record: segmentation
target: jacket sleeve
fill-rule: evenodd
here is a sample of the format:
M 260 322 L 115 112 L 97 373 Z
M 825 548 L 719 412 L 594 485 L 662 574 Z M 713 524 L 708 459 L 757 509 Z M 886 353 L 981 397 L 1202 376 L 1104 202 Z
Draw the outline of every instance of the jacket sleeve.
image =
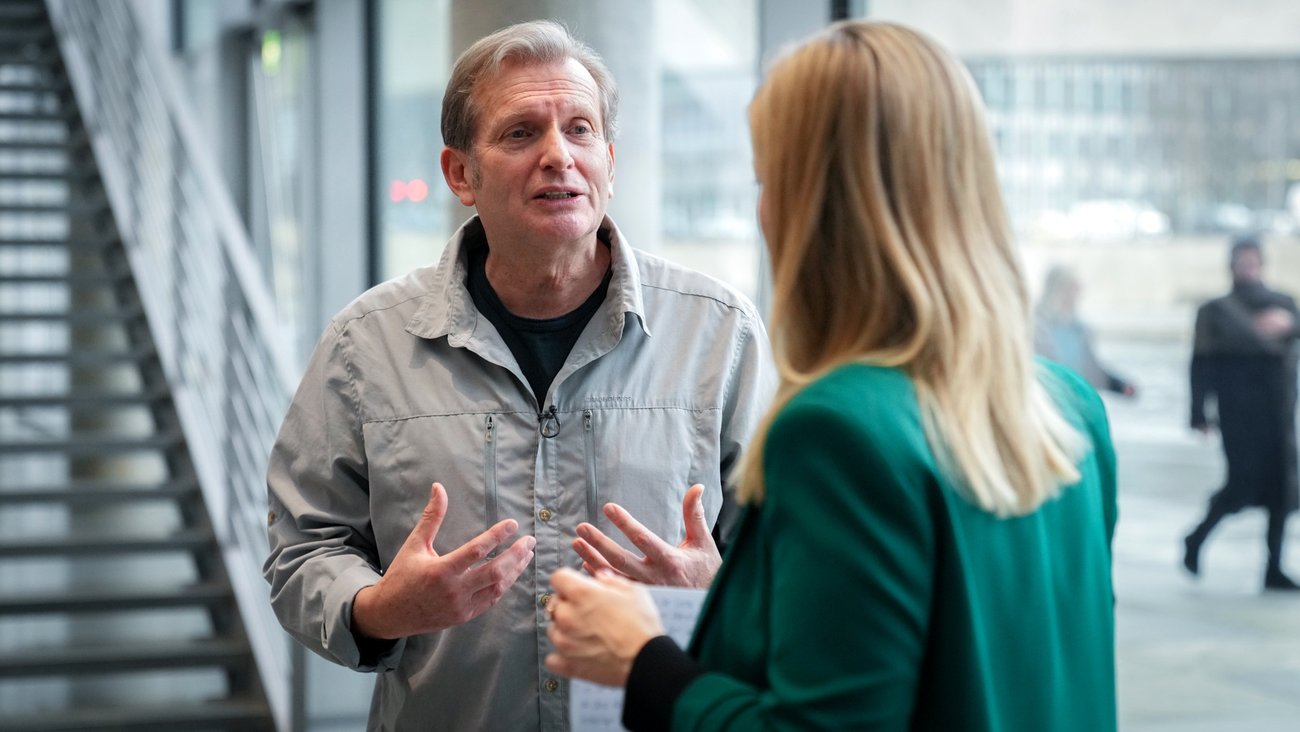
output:
M 933 593 L 934 532 L 920 482 L 927 479 L 923 469 L 903 467 L 910 448 L 900 439 L 879 440 L 869 427 L 831 406 L 791 404 L 783 411 L 769 434 L 764 476 L 768 491 L 761 517 L 762 544 L 771 564 L 770 587 L 753 588 L 769 606 L 767 688 L 757 688 L 715 671 L 702 674 L 686 688 L 672 710 L 674 730 L 901 730 L 909 726 L 924 649 L 927 618 Z
M 1081 373 L 1088 374 L 1095 374 L 1094 388 L 1102 389 L 1119 394 L 1124 394 L 1131 385 L 1128 381 L 1109 369 L 1106 365 L 1102 364 L 1096 354 L 1095 345 L 1095 335 L 1092 329 L 1080 324 L 1083 340 L 1085 365 Z
M 1295 299 L 1289 296 L 1285 296 L 1283 307 L 1292 315 L 1292 330 L 1288 337 L 1300 339 L 1300 310 L 1297 306 Z
M 332 324 L 319 341 L 271 451 L 267 478 L 269 510 L 268 539 L 271 550 L 262 570 L 271 587 L 271 605 L 284 628 L 306 647 L 329 660 L 359 670 L 381 670 L 394 667 L 404 642 L 359 642 L 351 630 L 351 615 L 355 593 L 379 580 L 379 562 L 369 514 L 369 482 L 357 386 L 348 365 L 346 331 Z
M 1104 403 L 1096 391 L 1080 378 L 1061 369 L 1053 369 L 1054 378 L 1062 380 L 1073 394 L 1071 407 L 1079 416 L 1080 422 L 1076 427 L 1086 431 L 1092 448 L 1092 459 L 1096 462 L 1108 550 L 1113 556 L 1113 540 L 1118 518 L 1117 483 L 1117 459 L 1110 430 L 1109 420 Z
M 776 376 L 767 335 L 761 320 L 755 314 L 745 318 L 746 325 L 737 336 L 730 373 L 727 380 L 719 450 L 721 457 L 720 473 L 725 487 L 733 482 L 732 470 L 770 406 L 776 385 Z M 713 535 L 720 549 L 724 549 L 727 539 L 731 536 L 740 512 L 731 489 L 724 489 L 722 505 Z
M 1190 426 L 1199 429 L 1209 426 L 1205 411 L 1205 403 L 1212 392 L 1214 359 L 1213 350 L 1212 318 L 1206 307 L 1201 307 L 1197 312 L 1189 377 L 1190 391 Z

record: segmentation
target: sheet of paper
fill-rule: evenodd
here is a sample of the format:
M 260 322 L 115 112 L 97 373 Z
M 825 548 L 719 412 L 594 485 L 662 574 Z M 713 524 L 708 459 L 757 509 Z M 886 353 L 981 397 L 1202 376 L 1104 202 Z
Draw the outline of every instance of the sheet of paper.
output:
M 621 724 L 623 690 L 599 685 L 579 680 L 572 680 L 570 687 L 570 715 L 572 732 L 617 732 L 624 729 Z M 661 615 L 667 634 L 683 648 L 688 644 L 706 594 L 705 590 L 664 587 L 648 587 Z

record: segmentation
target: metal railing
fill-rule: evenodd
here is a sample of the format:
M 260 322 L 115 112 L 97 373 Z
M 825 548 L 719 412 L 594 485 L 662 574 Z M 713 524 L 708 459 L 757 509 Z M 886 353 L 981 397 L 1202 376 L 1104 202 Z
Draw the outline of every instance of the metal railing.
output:
M 63 57 L 172 393 L 271 707 L 281 730 L 301 725 L 301 649 L 290 641 L 272 614 L 259 567 L 267 552 L 265 475 L 269 450 L 297 379 L 278 331 L 273 302 L 244 226 L 206 148 L 165 53 L 147 33 L 129 0 L 46 0 Z

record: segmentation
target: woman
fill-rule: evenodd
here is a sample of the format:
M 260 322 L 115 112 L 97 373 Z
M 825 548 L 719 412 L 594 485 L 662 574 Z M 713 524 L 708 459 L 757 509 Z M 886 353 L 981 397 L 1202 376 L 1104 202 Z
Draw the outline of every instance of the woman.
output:
M 643 588 L 606 572 L 593 579 L 566 569 L 553 575 L 551 671 L 625 688 L 624 722 L 634 729 L 1113 730 L 1116 726 L 1110 541 L 1116 517 L 1114 460 L 1103 408 L 1095 392 L 1069 371 L 1033 359 L 1029 304 L 997 187 L 992 149 L 975 87 L 959 63 L 917 32 L 886 23 L 845 22 L 834 25 L 776 63 L 750 107 L 757 174 L 764 187 L 759 208 L 775 279 L 771 329 L 783 388 L 748 453 L 738 489 L 746 511 L 709 594 L 687 653 L 666 638 Z
M 1094 352 L 1092 332 L 1078 316 L 1078 302 L 1083 286 L 1073 269 L 1059 264 L 1051 268 L 1046 275 L 1042 292 L 1035 310 L 1035 349 L 1040 355 L 1071 368 L 1096 389 L 1110 391 L 1126 397 L 1136 397 L 1136 386 L 1108 369 L 1099 360 Z

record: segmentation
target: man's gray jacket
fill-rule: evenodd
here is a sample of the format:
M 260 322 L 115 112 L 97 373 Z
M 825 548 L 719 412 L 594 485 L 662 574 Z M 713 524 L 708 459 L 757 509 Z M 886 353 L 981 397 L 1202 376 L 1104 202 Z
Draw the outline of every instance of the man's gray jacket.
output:
M 346 667 L 378 672 L 369 728 L 391 730 L 566 730 L 568 684 L 545 670 L 548 578 L 559 567 L 582 564 L 571 546 L 578 522 L 589 521 L 622 540 L 599 507 L 615 501 L 672 545 L 684 539 L 681 500 L 690 484 L 705 484 L 704 504 L 711 523 L 718 517 L 725 475 L 768 406 L 774 382 L 765 330 L 751 302 L 715 280 L 630 248 L 608 218 L 601 230 L 612 251 L 612 277 L 605 301 L 589 322 L 546 395 L 536 397 L 494 325 L 476 311 L 465 283 L 467 246 L 483 238 L 481 223 L 472 218 L 452 239 L 438 264 L 374 287 L 332 319 L 316 348 L 272 450 L 268 475 L 270 555 L 264 567 L 274 609 L 287 631 L 313 651 Z M 446 487 L 450 507 L 433 546 L 440 554 L 453 550 L 503 518 L 517 519 L 520 534 L 536 536 L 535 560 L 495 607 L 467 624 L 389 644 L 359 643 L 349 627 L 354 594 L 377 581 L 421 515 L 435 480 Z

